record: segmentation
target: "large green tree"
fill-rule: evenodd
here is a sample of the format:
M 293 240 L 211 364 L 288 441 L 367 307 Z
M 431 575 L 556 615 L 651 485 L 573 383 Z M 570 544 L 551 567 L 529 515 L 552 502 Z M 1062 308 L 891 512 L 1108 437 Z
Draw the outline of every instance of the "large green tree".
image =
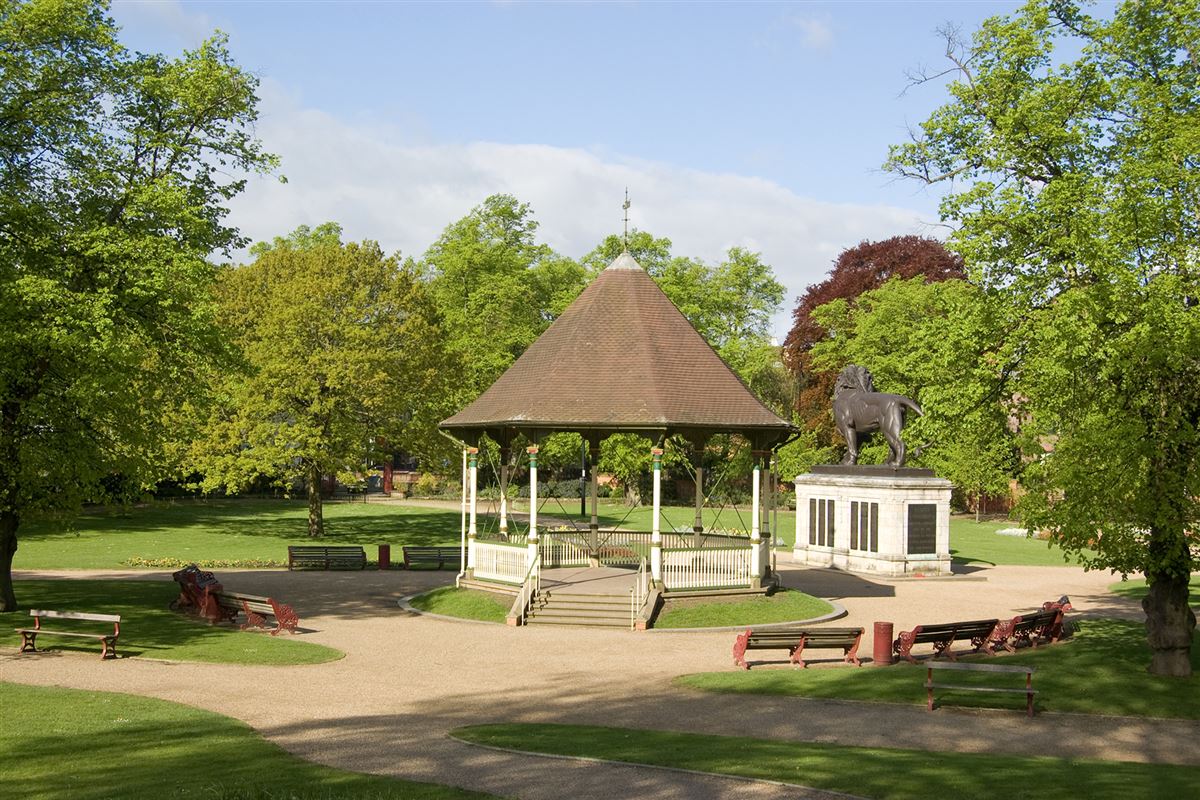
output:
M 1016 437 L 1010 422 L 1016 402 L 1001 393 L 1012 354 L 1004 352 L 1004 333 L 1011 311 L 1007 305 L 962 279 L 928 283 L 926 275 L 904 280 L 896 278 L 851 300 L 838 299 L 813 309 L 811 316 L 824 335 L 807 353 L 813 366 L 831 375 L 852 362 L 870 368 L 879 391 L 892 391 L 912 397 L 922 405 L 924 416 L 910 415 L 903 436 L 910 445 L 909 461 L 934 468 L 974 501 L 977 513 L 984 495 L 1006 492 L 1018 466 Z M 877 442 L 870 448 L 882 461 L 887 449 Z
M 106 498 L 159 477 L 176 407 L 188 398 L 196 373 L 218 348 L 208 300 L 214 269 L 207 257 L 243 244 L 236 231 L 223 223 L 225 203 L 243 188 L 242 175 L 274 166 L 253 136 L 257 81 L 234 64 L 220 36 L 175 59 L 125 51 L 104 3 L 85 0 L 0 0 L 0 612 L 17 608 L 10 575 L 21 521 L 38 508 L 77 506 L 82 500 Z
M 309 535 L 322 536 L 321 477 L 360 474 L 399 447 L 420 455 L 434 452 L 436 422 L 452 411 L 447 404 L 455 371 L 453 359 L 447 354 L 435 309 L 421 280 L 394 257 L 385 257 L 375 242 L 342 244 L 337 225 L 327 224 L 311 230 L 304 227 L 268 245 L 255 246 L 255 262 L 226 272 L 220 283 L 220 320 L 235 349 L 236 368 L 214 372 L 212 389 L 198 435 L 189 449 L 187 464 L 202 476 L 202 488 L 238 491 L 263 477 L 287 486 L 303 481 L 309 499 Z
M 493 195 L 448 227 L 415 266 L 422 272 L 443 318 L 450 348 L 462 356 L 465 373 L 458 382 L 460 406 L 475 398 L 502 374 L 584 287 L 584 271 L 578 264 L 557 254 L 535 238 L 538 226 L 530 206 L 509 195 Z
M 1022 479 L 1029 492 L 1019 508 L 1030 525 L 1049 532 L 1068 550 L 1082 553 L 1089 566 L 1146 575 L 1150 588 L 1144 604 L 1154 674 L 1188 675 L 1195 616 L 1187 604 L 1189 574 L 1196 569 L 1200 476 L 1200 9 L 1196 0 L 1144 0 L 1105 7 L 1098 18 L 1072 0 L 1034 0 L 1011 15 L 987 20 L 969 43 L 947 36 L 951 99 L 923 123 L 910 142 L 893 148 L 886 167 L 895 174 L 948 186 L 941 215 L 956 225 L 952 246 L 965 257 L 972 280 L 1017 311 L 1006 338 L 1013 360 L 1009 393 L 1020 400 L 1019 415 L 1030 461 Z

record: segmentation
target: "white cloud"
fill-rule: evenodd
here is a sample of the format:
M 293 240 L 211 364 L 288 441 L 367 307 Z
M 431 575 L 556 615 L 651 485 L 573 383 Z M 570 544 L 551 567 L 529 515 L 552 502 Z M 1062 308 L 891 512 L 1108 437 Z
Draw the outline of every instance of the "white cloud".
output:
M 828 15 L 823 18 L 798 16 L 791 16 L 789 22 L 800 31 L 802 44 L 807 47 L 817 49 L 829 46 L 833 41 L 833 32 Z
M 582 257 L 607 235 L 620 232 L 625 187 L 630 188 L 632 226 L 672 239 L 674 252 L 717 264 L 731 245 L 759 251 L 788 289 L 785 305 L 775 322 L 777 336 L 786 333 L 795 299 L 810 284 L 821 280 L 839 251 L 860 241 L 922 231 L 917 211 L 890 206 L 830 203 L 800 196 L 769 180 L 732 174 L 709 173 L 670 164 L 599 155 L 583 149 L 476 142 L 464 144 L 412 144 L 394 129 L 344 123 L 322 112 L 299 107 L 273 84 L 264 83 L 262 114 L 258 133 L 269 150 L 281 156 L 288 183 L 257 177 L 232 204 L 230 221 L 256 241 L 282 235 L 302 224 L 313 225 L 332 220 L 343 224 L 347 239 L 377 239 L 386 250 L 419 256 L 444 229 L 492 193 L 510 193 L 533 206 L 542 240 L 569 257 Z

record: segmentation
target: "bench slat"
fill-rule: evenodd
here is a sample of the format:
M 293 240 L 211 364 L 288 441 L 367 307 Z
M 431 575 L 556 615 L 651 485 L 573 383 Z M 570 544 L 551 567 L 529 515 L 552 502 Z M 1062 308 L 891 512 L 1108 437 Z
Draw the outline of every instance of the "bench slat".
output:
M 68 619 L 88 621 L 109 622 L 119 623 L 121 619 L 120 615 L 99 614 L 80 612 L 30 609 L 29 615 L 33 617 L 37 617 L 57 619 Z
M 1010 688 L 988 687 L 938 683 L 926 683 L 924 688 L 929 689 L 943 689 L 969 691 L 1009 693 L 1030 694 L 1036 694 L 1037 690 L 1022 688 Z
M 117 637 L 113 633 L 102 634 L 59 631 L 46 629 L 14 629 L 21 634 L 30 633 L 41 635 L 76 637 L 89 638 L 104 640 L 104 639 L 111 640 Z
M 802 668 L 806 666 L 801 657 L 804 649 L 843 649 L 845 662 L 861 666 L 857 653 L 863 633 L 863 628 L 792 628 L 763 629 L 758 631 L 748 628 L 736 638 L 733 650 L 734 664 L 748 670 L 750 665 L 745 659 L 745 652 L 750 649 L 789 649 L 791 662 Z

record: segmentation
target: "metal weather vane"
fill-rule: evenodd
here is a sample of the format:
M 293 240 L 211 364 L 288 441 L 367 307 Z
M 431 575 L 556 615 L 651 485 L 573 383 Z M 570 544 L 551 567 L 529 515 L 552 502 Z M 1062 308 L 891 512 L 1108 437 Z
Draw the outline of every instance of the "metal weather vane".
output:
M 627 186 L 625 192 L 625 199 L 622 207 L 624 211 L 624 232 L 623 237 L 624 249 L 628 252 L 628 225 L 629 219 L 628 212 L 631 204 L 629 198 Z

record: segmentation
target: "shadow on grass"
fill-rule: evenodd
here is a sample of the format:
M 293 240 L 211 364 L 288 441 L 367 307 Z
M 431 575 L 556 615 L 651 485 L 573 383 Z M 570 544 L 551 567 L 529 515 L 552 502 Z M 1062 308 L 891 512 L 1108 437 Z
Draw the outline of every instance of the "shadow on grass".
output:
M 486 797 L 441 786 L 416 785 L 382 777 L 333 770 L 295 758 L 236 720 L 182 705 L 126 695 L 0 684 L 0 697 L 6 710 L 6 727 L 0 734 L 0 749 L 20 754 L 0 772 L 0 796 L 86 799 L 115 797 L 294 798 L 410 798 L 450 800 Z
M 101 533 L 106 536 L 176 530 L 196 529 L 204 532 L 273 539 L 295 543 L 306 542 L 307 508 L 303 502 L 291 500 L 224 499 L 220 500 L 184 500 L 141 507 L 94 509 L 86 511 L 67 524 L 52 518 L 30 522 L 22 527 L 21 538 L 26 541 L 70 539 L 84 533 Z M 459 516 L 456 512 L 383 504 L 332 503 L 325 505 L 326 541 L 332 544 L 375 544 L 381 542 L 416 545 L 456 544 L 460 534 Z
M 280 638 L 261 632 L 243 632 L 230 625 L 211 626 L 200 619 L 171 611 L 168 605 L 179 595 L 174 582 L 154 581 L 47 580 L 43 581 L 17 581 L 16 588 L 24 607 L 121 615 L 121 634 L 115 651 L 123 658 L 143 656 L 169 659 L 257 664 L 294 664 L 317 663 L 337 659 L 342 655 L 339 651 L 288 636 Z M 48 650 L 42 657 L 48 657 L 56 651 L 100 652 L 99 642 L 68 637 L 41 636 L 38 640 L 39 651 Z M 32 626 L 27 610 L 0 615 L 0 646 L 18 649 L 21 637 L 11 629 Z M 69 620 L 53 620 L 45 627 L 57 630 L 97 633 L 111 632 L 111 623 L 92 623 Z

